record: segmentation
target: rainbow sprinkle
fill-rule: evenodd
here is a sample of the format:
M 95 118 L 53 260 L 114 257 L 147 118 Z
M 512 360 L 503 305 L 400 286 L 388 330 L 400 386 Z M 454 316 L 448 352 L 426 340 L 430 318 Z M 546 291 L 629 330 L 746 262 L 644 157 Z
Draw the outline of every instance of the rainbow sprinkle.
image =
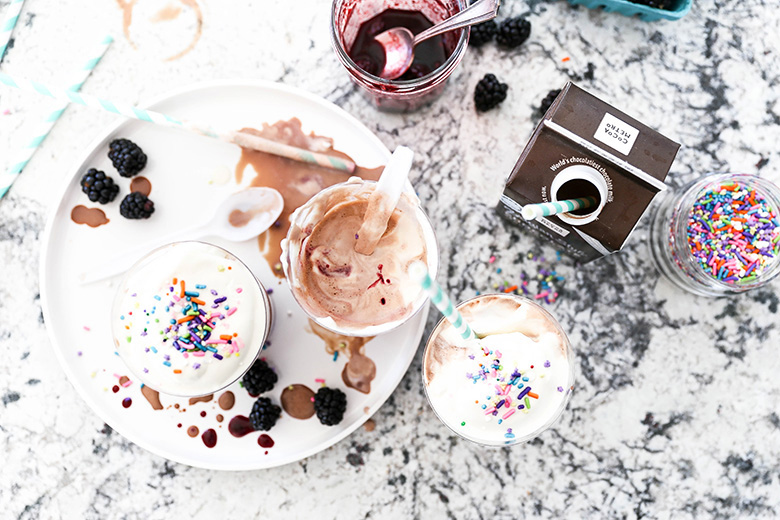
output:
M 529 414 L 531 407 L 530 398 L 539 399 L 539 395 L 532 392 L 531 384 L 538 377 L 545 377 L 545 372 L 537 373 L 540 369 L 531 364 L 526 370 L 520 370 L 516 367 L 510 367 L 502 363 L 502 354 L 497 350 L 490 350 L 483 346 L 481 360 L 476 359 L 475 355 L 468 355 L 469 359 L 474 360 L 477 366 L 474 372 L 466 372 L 465 377 L 474 384 L 481 382 L 491 385 L 492 390 L 481 400 L 476 400 L 475 405 L 479 406 L 487 420 L 491 420 L 491 416 L 496 417 L 498 425 L 511 418 L 519 410 Z M 510 428 L 505 432 L 506 443 L 511 443 L 515 436 Z M 544 368 L 550 368 L 551 364 L 548 359 L 544 364 Z M 461 426 L 466 423 L 462 421 Z
M 239 310 L 235 305 L 225 315 L 214 310 L 205 310 L 209 307 L 215 309 L 228 301 L 228 297 L 219 295 L 215 289 L 210 289 L 211 298 L 200 299 L 202 291 L 208 288 L 205 284 L 195 284 L 196 291 L 188 290 L 185 280 L 174 279 L 171 285 L 166 285 L 161 293 L 153 296 L 151 308 L 144 309 L 134 316 L 132 310 L 126 313 L 129 318 L 146 319 L 146 325 L 160 321 L 155 316 L 159 310 L 169 314 L 168 324 L 161 332 L 163 343 L 169 342 L 186 360 L 189 356 L 202 357 L 208 352 L 215 359 L 221 361 L 225 356 L 238 355 L 243 344 L 236 333 L 228 332 L 212 335 L 218 323 Z M 172 368 L 171 357 L 166 354 L 161 361 L 163 365 Z M 153 345 L 149 345 L 144 351 L 158 354 L 158 349 Z M 221 354 L 214 345 L 224 346 L 224 350 Z M 201 368 L 201 363 L 193 363 L 193 369 Z M 181 369 L 173 369 L 174 373 L 181 373 Z M 146 336 L 146 329 L 139 335 Z M 124 313 L 119 319 L 125 320 Z M 239 287 L 237 294 L 243 292 Z M 129 343 L 133 338 L 127 337 Z
M 774 210 L 762 196 L 751 187 L 735 182 L 725 182 L 704 191 L 697 199 L 688 217 L 687 234 L 688 246 L 694 260 L 703 271 L 715 279 L 731 284 L 747 283 L 752 282 L 777 260 L 780 255 L 780 223 Z
M 495 282 L 491 284 L 493 290 L 505 293 L 522 295 L 541 303 L 552 304 L 556 302 L 559 296 L 558 288 L 562 286 L 565 280 L 554 268 L 550 267 L 545 257 L 528 253 L 527 258 L 540 264 L 537 268 L 535 275 L 525 271 L 519 272 L 519 280 L 515 279 L 514 284 L 507 280 L 503 280 L 499 283 Z M 492 254 L 486 262 L 492 265 L 497 259 Z M 495 273 L 500 276 L 503 272 L 502 268 L 496 268 Z M 556 252 L 556 260 L 560 260 L 561 256 L 560 252 Z M 477 295 L 483 294 L 477 290 Z

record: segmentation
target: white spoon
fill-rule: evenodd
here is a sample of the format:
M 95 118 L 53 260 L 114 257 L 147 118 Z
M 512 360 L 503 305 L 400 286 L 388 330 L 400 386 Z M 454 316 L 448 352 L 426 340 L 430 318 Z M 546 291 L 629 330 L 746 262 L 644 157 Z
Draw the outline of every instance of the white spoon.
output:
M 383 46 L 385 53 L 385 65 L 379 76 L 385 79 L 395 79 L 403 75 L 410 67 L 414 58 L 413 50 L 416 45 L 423 41 L 439 34 L 466 26 L 484 22 L 495 17 L 499 8 L 500 0 L 479 0 L 468 8 L 443 21 L 436 24 L 414 36 L 406 27 L 398 27 L 389 29 L 373 37 Z
M 235 242 L 245 241 L 257 236 L 269 228 L 278 218 L 284 206 L 284 201 L 280 193 L 274 189 L 262 187 L 252 187 L 230 194 L 219 206 L 209 221 L 183 230 L 179 230 L 171 235 L 160 237 L 128 251 L 124 251 L 81 274 L 80 279 L 81 284 L 88 284 L 123 273 L 147 253 L 158 247 L 172 242 L 184 240 L 193 240 L 206 237 L 218 237 Z

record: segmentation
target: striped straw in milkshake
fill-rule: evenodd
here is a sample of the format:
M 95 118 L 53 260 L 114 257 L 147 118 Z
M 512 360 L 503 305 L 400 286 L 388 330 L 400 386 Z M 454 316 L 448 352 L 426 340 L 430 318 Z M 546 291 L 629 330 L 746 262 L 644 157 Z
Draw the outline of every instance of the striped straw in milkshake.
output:
M 352 161 L 287 145 L 246 133 L 233 131 L 219 132 L 208 125 L 185 121 L 157 112 L 140 108 L 128 103 L 114 102 L 94 96 L 70 91 L 65 89 L 0 72 L 0 84 L 35 93 L 58 100 L 90 107 L 138 120 L 150 122 L 163 126 L 187 130 L 205 136 L 236 144 L 243 147 L 303 162 L 316 164 L 320 166 L 350 173 L 355 171 L 356 166 Z
M 554 215 L 591 207 L 597 205 L 597 198 L 590 196 L 588 197 L 536 204 L 528 204 L 523 207 L 521 214 L 525 220 L 533 220 L 541 217 Z
M 422 287 L 430 296 L 432 302 L 443 315 L 446 320 L 450 322 L 455 329 L 462 338 L 467 340 L 476 339 L 475 333 L 456 308 L 451 300 L 444 292 L 441 287 L 430 275 L 424 263 L 418 261 L 413 263 L 408 270 L 410 277 Z
M 10 187 L 25 167 L 58 120 L 68 105 L 68 102 L 60 102 L 47 116 L 35 131 L 31 140 L 21 149 L 12 156 L 9 169 L 4 174 L 0 175 L 0 200 L 7 193 Z M 68 84 L 67 90 L 79 91 L 88 77 L 97 65 L 113 41 L 112 37 L 107 34 L 101 41 L 81 68 Z
M 4 17 L 0 25 L 0 61 L 2 60 L 14 29 L 18 20 L 24 1 L 25 0 L 11 0 Z

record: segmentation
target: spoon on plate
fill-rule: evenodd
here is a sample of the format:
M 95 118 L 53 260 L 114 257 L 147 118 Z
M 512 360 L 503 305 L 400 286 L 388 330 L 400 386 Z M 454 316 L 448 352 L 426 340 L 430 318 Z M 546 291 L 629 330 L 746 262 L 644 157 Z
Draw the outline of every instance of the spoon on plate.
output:
M 278 218 L 284 206 L 284 201 L 280 193 L 272 188 L 262 187 L 250 187 L 232 194 L 225 198 L 219 205 L 210 220 L 153 240 L 128 251 L 124 251 L 83 273 L 80 277 L 81 284 L 88 284 L 123 273 L 146 254 L 157 247 L 176 241 L 187 240 L 194 240 L 206 237 L 218 237 L 235 242 L 239 242 L 251 239 L 266 231 Z
M 414 36 L 410 30 L 404 27 L 397 27 L 389 29 L 375 36 L 374 39 L 382 45 L 385 53 L 385 65 L 379 76 L 385 79 L 396 79 L 403 75 L 410 67 L 414 59 L 414 47 L 421 42 L 439 34 L 463 27 L 487 21 L 495 17 L 499 8 L 500 0 L 478 0 L 473 5 L 449 18 L 436 24 Z

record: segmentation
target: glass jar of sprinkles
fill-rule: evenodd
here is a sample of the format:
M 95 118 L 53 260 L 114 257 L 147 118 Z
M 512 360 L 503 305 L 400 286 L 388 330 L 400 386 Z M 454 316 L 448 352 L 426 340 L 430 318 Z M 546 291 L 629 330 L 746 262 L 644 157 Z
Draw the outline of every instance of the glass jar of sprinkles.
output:
M 704 296 L 721 296 L 739 293 L 765 285 L 780 273 L 780 187 L 765 179 L 750 174 L 711 174 L 667 195 L 662 199 L 651 224 L 650 237 L 652 255 L 659 270 L 674 284 L 687 291 Z

